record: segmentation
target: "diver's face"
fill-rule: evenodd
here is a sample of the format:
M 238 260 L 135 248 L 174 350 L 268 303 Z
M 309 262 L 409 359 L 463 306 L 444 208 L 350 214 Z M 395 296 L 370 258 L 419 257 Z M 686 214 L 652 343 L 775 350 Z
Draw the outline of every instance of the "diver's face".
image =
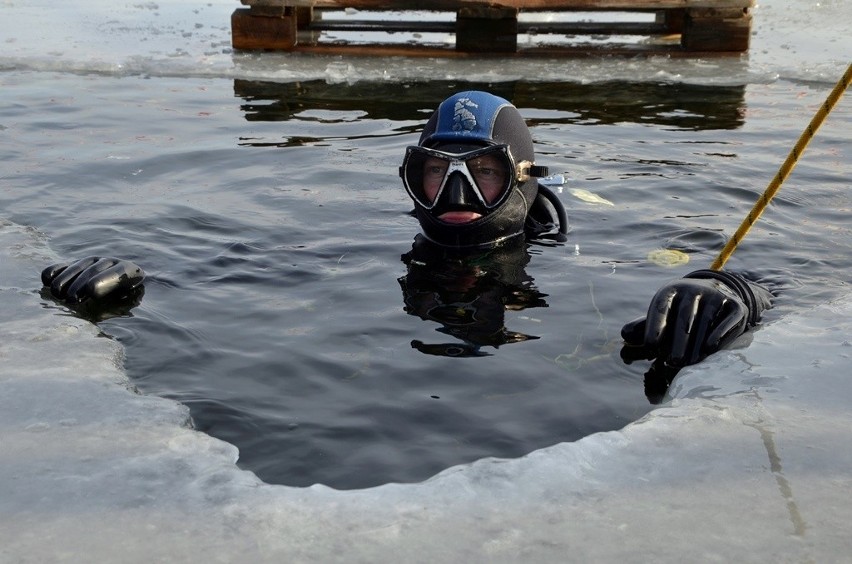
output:
M 504 162 L 492 155 L 483 155 L 466 162 L 469 171 L 476 183 L 478 190 L 487 204 L 491 204 L 499 198 L 507 188 L 507 170 Z M 425 197 L 434 202 L 438 196 L 442 183 L 452 181 L 446 177 L 449 165 L 447 160 L 433 157 L 429 157 L 424 161 L 423 180 L 423 190 Z M 482 214 L 469 210 L 451 210 L 440 215 L 439 219 L 448 223 L 466 223 L 481 218 Z M 467 182 L 464 178 L 456 181 Z

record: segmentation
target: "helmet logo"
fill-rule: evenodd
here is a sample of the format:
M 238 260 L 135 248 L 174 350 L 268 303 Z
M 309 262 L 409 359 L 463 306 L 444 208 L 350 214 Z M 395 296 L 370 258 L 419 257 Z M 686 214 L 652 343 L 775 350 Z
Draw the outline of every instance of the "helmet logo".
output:
M 477 125 L 477 120 L 475 114 L 468 108 L 477 109 L 479 106 L 469 98 L 460 98 L 455 102 L 454 111 L 453 124 L 452 129 L 456 132 L 471 131 L 475 129 Z

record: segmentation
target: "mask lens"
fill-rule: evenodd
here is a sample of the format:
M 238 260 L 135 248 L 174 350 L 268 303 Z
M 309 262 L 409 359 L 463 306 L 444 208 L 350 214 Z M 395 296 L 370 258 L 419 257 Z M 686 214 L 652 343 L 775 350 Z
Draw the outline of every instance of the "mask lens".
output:
M 416 147 L 409 147 L 403 167 L 403 177 L 404 183 L 412 198 L 425 208 L 430 209 L 435 205 L 438 196 L 442 187 L 450 165 L 450 158 L 439 154 L 431 154 Z
M 500 203 L 511 186 L 511 165 L 504 150 L 470 158 L 465 161 L 468 170 L 473 178 L 476 187 L 487 208 L 493 207 Z
M 462 174 L 475 191 L 480 202 L 487 210 L 496 207 L 503 201 L 510 190 L 514 177 L 514 167 L 506 147 L 501 145 L 476 150 L 464 153 L 451 153 L 417 147 L 408 147 L 401 174 L 406 188 L 413 199 L 429 210 L 437 203 L 449 176 L 454 173 Z

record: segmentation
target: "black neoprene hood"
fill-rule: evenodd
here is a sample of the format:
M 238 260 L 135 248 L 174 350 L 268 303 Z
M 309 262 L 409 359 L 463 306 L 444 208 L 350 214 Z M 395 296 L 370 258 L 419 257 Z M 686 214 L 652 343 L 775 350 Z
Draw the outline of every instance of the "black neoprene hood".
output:
M 507 145 L 515 164 L 525 161 L 533 162 L 535 158 L 532 137 L 526 124 L 516 107 L 503 98 L 481 91 L 464 91 L 451 96 L 441 103 L 426 124 L 419 140 L 419 146 L 439 149 L 444 146 L 462 145 L 485 146 L 499 144 Z M 493 245 L 523 233 L 526 217 L 538 192 L 538 180 L 531 177 L 523 182 L 515 183 L 510 194 L 500 206 L 484 213 L 483 217 L 468 223 L 446 223 L 415 201 L 415 212 L 425 236 L 436 244 L 452 247 L 475 247 Z

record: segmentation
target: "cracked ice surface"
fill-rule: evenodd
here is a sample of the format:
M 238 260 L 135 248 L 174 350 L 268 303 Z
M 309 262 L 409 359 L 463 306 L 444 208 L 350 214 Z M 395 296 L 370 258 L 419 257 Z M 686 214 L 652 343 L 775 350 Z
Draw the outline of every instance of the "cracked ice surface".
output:
M 236 448 L 188 428 L 188 409 L 174 401 L 134 393 L 121 368 L 121 348 L 90 324 L 45 303 L 35 287 L 39 268 L 55 259 L 42 236 L 31 229 L 0 220 L 0 302 L 3 306 L 0 387 L 0 562 L 107 561 L 316 562 L 553 561 L 682 561 L 685 555 L 704 561 L 836 561 L 852 549 L 846 525 L 852 517 L 852 414 L 849 409 L 852 296 L 769 324 L 756 333 L 749 348 L 725 352 L 680 374 L 671 391 L 672 401 L 627 428 L 544 449 L 517 460 L 487 459 L 447 470 L 423 483 L 340 492 L 321 486 L 300 489 L 266 484 L 235 466 Z

